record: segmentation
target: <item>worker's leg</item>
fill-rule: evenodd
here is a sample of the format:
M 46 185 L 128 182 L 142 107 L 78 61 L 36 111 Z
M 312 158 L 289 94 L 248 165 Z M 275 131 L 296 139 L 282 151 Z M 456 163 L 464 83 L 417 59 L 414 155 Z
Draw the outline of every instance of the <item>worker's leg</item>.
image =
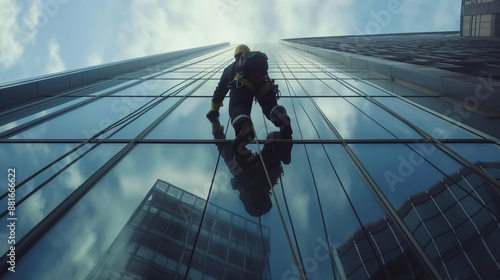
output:
M 261 97 L 258 101 L 261 107 L 264 114 L 275 126 L 280 128 L 281 137 L 284 139 L 291 139 L 292 132 L 290 119 L 285 108 L 282 106 L 277 104 L 276 96 L 272 88 L 270 91 Z
M 273 166 L 279 165 L 280 161 L 288 165 L 291 161 L 291 153 L 293 145 L 292 140 L 283 141 L 279 141 L 283 139 L 280 132 L 275 131 L 268 134 L 267 139 L 271 142 L 266 143 L 262 151 L 262 155 L 266 164 L 272 167 Z
M 235 135 L 238 136 L 241 130 L 243 122 L 252 121 L 250 116 L 252 107 L 253 95 L 246 87 L 238 88 L 231 89 L 230 95 L 229 108 L 229 114 L 231 121 L 231 123 L 235 131 Z
M 232 149 L 235 156 L 238 161 L 243 164 L 248 164 L 252 165 L 255 160 L 255 155 L 250 150 L 246 148 L 247 144 L 254 140 L 255 136 L 250 115 L 252 106 L 253 94 L 246 88 L 241 88 L 239 89 L 232 89 L 230 97 L 229 113 L 236 137 L 232 144 Z

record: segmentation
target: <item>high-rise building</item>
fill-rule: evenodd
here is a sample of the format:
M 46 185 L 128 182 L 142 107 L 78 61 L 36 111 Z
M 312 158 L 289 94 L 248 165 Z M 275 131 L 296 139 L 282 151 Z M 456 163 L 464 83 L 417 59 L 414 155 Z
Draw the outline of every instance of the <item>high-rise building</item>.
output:
M 273 189 L 271 211 L 259 217 L 249 215 L 239 197 L 233 170 L 220 156 L 217 144 L 230 142 L 235 137 L 227 112 L 227 97 L 220 118 L 227 140 L 213 139 L 212 124 L 205 118 L 212 95 L 224 68 L 233 61 L 234 45 L 223 44 L 57 74 L 0 86 L 0 122 L 1 170 L 15 172 L 15 212 L 7 209 L 9 198 L 7 189 L 2 196 L 2 223 L 7 226 L 15 217 L 15 232 L 4 226 L 0 227 L 0 240 L 16 239 L 14 251 L 7 242 L 1 242 L 3 279 L 100 279 L 257 279 L 323 279 L 497 279 L 500 275 L 500 208 L 500 149 L 498 115 L 496 68 L 491 64 L 491 75 L 470 74 L 464 58 L 450 56 L 450 47 L 442 52 L 418 47 L 420 58 L 412 62 L 402 54 L 413 51 L 412 44 L 384 48 L 382 35 L 340 39 L 374 43 L 371 55 L 354 49 L 328 49 L 292 40 L 276 44 L 249 45 L 251 49 L 263 51 L 269 56 L 269 73 L 281 90 L 280 104 L 286 107 L 292 120 L 293 146 L 290 164 L 282 166 L 282 173 Z M 269 133 L 277 129 L 254 107 L 252 117 L 260 147 Z M 393 36 L 399 41 L 418 42 L 414 34 Z M 422 38 L 436 36 L 469 39 L 448 34 L 420 34 Z M 314 43 L 335 42 L 333 38 L 316 38 Z M 12 250 L 16 263 L 8 263 Z M 16 273 L 7 271 L 14 264 Z
M 461 36 L 472 36 L 485 37 L 500 36 L 500 0 L 462 0 L 461 24 L 460 31 Z
M 380 34 L 373 35 L 286 39 L 283 43 L 325 58 L 333 59 L 352 67 L 365 70 L 378 79 L 370 79 L 378 86 L 403 96 L 407 99 L 440 113 L 457 121 L 473 127 L 500 139 L 500 52 L 500 38 L 481 38 L 461 37 L 458 32 L 431 32 L 429 33 Z

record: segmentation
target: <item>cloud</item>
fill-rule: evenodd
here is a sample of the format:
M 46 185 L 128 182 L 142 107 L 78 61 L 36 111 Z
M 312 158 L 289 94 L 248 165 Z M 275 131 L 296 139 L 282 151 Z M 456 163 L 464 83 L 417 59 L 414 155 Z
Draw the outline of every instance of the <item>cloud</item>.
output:
M 453 6 L 443 1 L 432 2 L 438 6 L 435 8 L 436 14 L 433 18 L 433 30 L 442 30 L 446 31 L 451 30 L 458 30 L 460 27 L 460 23 L 461 5 L 460 1 L 456 1 Z
M 346 21 L 352 21 L 352 15 L 344 12 L 353 3 L 332 3 L 316 2 L 312 3 L 300 0 L 290 1 L 281 0 L 273 2 L 261 1 L 248 2 L 240 0 L 233 1 L 225 0 L 220 0 L 200 2 L 191 0 L 181 1 L 170 1 L 166 4 L 159 0 L 133 1 L 124 10 L 127 19 L 121 25 L 117 41 L 123 50 L 116 59 L 124 59 L 154 54 L 178 49 L 182 49 L 223 42 L 240 43 L 266 43 L 277 42 L 280 38 L 307 36 L 329 35 L 349 32 L 350 25 Z
M 103 59 L 102 55 L 97 52 L 93 52 L 88 55 L 86 59 L 86 66 L 94 66 L 102 64 Z
M 399 24 L 400 26 L 398 32 L 421 32 L 457 30 L 459 29 L 459 21 L 460 17 L 461 1 L 441 1 L 423 0 L 419 1 L 407 0 L 403 0 L 400 8 L 401 13 L 397 14 L 398 20 L 390 24 Z
M 350 6 L 354 4 L 352 1 L 320 1 L 316 2 L 297 0 L 293 1 L 279 0 L 273 2 L 272 16 L 276 22 L 274 29 L 270 30 L 273 38 L 276 40 L 285 38 L 300 37 L 310 37 L 342 34 L 347 33 L 354 20 L 351 14 L 346 12 Z
M 2 23 L 0 26 L 0 64 L 5 68 L 9 68 L 16 64 L 21 58 L 27 45 L 34 42 L 37 32 L 38 20 L 41 10 L 42 5 L 40 0 L 33 0 L 27 12 L 22 10 L 22 5 L 16 5 L 16 1 L 12 0 L 4 0 L 0 2 L 0 18 L 2 19 Z
M 82 6 L 75 4 L 65 6 L 64 11 L 65 16 L 56 16 L 69 1 L 55 0 L 51 1 L 33 0 L 26 4 L 12 0 L 2 0 L 0 4 L 0 17 L 3 21 L 0 27 L 0 65 L 9 70 L 10 79 L 35 74 L 46 74 L 44 66 L 36 67 L 37 51 L 41 49 L 39 45 L 49 41 L 54 31 L 62 48 L 89 55 L 67 57 L 64 62 L 66 67 L 76 68 L 127 59 L 224 42 L 239 43 L 273 43 L 284 38 L 326 36 L 358 34 L 449 30 L 457 30 L 460 6 L 459 1 L 443 1 L 437 4 L 430 0 L 386 0 L 367 3 L 360 1 L 329 1 L 283 0 L 270 1 L 258 0 L 251 2 L 240 0 L 213 0 L 209 1 L 181 0 L 166 1 L 156 0 L 107 1 L 103 3 L 94 1 L 100 9 L 90 8 L 82 12 Z M 66 25 L 76 24 L 77 20 L 83 20 L 78 38 L 82 41 L 75 41 L 74 33 L 63 31 Z M 400 2 L 399 12 L 387 15 L 389 3 Z M 37 31 L 50 24 L 52 34 Z M 89 17 L 80 17 L 81 13 L 89 14 Z M 21 75 L 14 73 L 22 71 L 26 72 Z
M 39 21 L 42 11 L 42 4 L 40 0 L 34 0 L 32 4 L 29 8 L 27 13 L 23 16 L 23 22 L 25 26 L 29 26 L 33 28 L 35 28 L 39 25 Z M 36 34 L 37 33 L 31 33 L 31 35 L 33 39 Z
M 18 58 L 22 55 L 23 51 L 23 46 L 16 40 L 15 35 L 17 28 L 17 18 L 20 12 L 20 8 L 16 6 L 14 1 L 2 1 L 0 9 L 0 18 L 2 18 L 2 23 L 0 26 L 0 62 L 4 68 L 8 68 L 12 66 Z
M 215 13 L 211 13 L 212 8 L 209 3 L 195 3 L 191 1 L 170 1 L 167 6 L 163 1 L 150 0 L 152 1 L 132 1 L 126 12 L 129 19 L 121 25 L 121 30 L 118 40 L 119 44 L 124 47 L 120 55 L 120 59 L 124 59 L 159 53 L 171 50 L 189 48 L 201 45 L 213 43 L 221 41 L 221 37 L 213 32 L 222 32 L 221 28 L 216 28 L 220 21 Z
M 49 52 L 48 61 L 45 68 L 46 74 L 47 74 L 64 71 L 66 69 L 63 61 L 59 53 L 60 47 L 59 43 L 54 39 L 53 39 L 49 41 L 49 47 L 48 45 Z
M 216 151 L 215 147 L 199 146 L 193 147 L 188 154 L 183 149 L 179 149 L 175 146 L 169 147 L 158 145 L 153 145 L 149 146 L 139 146 L 135 152 L 123 160 L 122 167 L 124 169 L 118 178 L 120 188 L 120 192 L 133 197 L 144 193 L 144 188 L 150 188 L 159 178 L 196 195 L 203 198 L 207 196 L 213 174 L 212 171 L 214 162 L 212 157 L 212 153 L 207 154 L 207 149 L 211 152 Z M 147 166 L 141 165 L 142 159 L 146 155 L 148 164 Z M 165 158 L 177 159 L 183 158 L 182 162 L 173 160 L 165 160 Z M 141 174 L 146 174 L 142 177 L 138 177 L 136 171 L 141 170 Z M 164 157 L 152 156 L 154 155 L 166 155 Z
M 105 38 L 110 42 L 100 46 L 96 52 L 103 54 L 104 62 L 121 60 L 223 42 L 240 43 L 273 43 L 284 38 L 326 36 L 373 33 L 385 33 L 419 31 L 436 31 L 436 29 L 452 29 L 457 20 L 449 20 L 454 15 L 446 16 L 436 10 L 436 4 L 429 0 L 416 1 L 410 0 L 389 0 L 373 3 L 364 3 L 360 1 L 328 1 L 282 0 L 271 1 L 258 0 L 251 2 L 240 0 L 214 0 L 210 1 L 178 0 L 168 1 L 154 0 L 142 1 L 134 0 L 123 6 L 119 14 L 114 14 L 112 21 L 102 25 L 109 26 L 106 30 L 95 32 L 95 42 L 99 38 Z M 447 10 L 453 4 L 448 3 L 439 3 L 439 11 Z M 391 13 L 394 2 L 399 3 L 395 12 Z M 436 19 L 433 26 L 432 20 L 421 20 L 428 17 Z M 106 6 L 106 9 L 117 9 L 113 6 Z M 376 18 L 383 16 L 390 18 Z

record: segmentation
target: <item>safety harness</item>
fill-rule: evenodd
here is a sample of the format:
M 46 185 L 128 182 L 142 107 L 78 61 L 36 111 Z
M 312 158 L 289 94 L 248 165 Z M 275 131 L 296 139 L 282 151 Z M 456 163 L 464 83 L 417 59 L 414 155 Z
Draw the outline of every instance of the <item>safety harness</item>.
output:
M 254 52 L 246 52 L 242 53 L 237 64 L 237 69 L 235 77 L 228 85 L 228 87 L 242 88 L 244 86 L 251 90 L 257 101 L 272 89 L 278 100 L 279 98 L 279 93 L 278 86 L 269 77 L 267 73 L 268 68 L 267 57 L 264 53 L 256 51 Z
M 237 73 L 231 84 L 238 88 L 245 86 L 251 90 L 257 100 L 258 100 L 268 92 L 272 87 L 273 86 L 271 81 L 266 80 L 264 84 L 256 91 L 253 83 L 247 79 L 243 77 L 243 72 L 238 72 L 240 73 Z

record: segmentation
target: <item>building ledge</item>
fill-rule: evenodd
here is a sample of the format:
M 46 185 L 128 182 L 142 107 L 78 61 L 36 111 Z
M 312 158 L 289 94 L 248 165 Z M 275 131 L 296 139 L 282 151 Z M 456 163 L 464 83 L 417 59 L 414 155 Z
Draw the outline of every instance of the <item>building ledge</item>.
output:
M 0 111 L 5 111 L 27 104 L 38 101 L 65 91 L 85 86 L 102 80 L 107 79 L 154 65 L 195 53 L 201 53 L 218 49 L 229 45 L 229 42 L 217 44 L 154 55 L 91 67 L 87 67 L 82 69 L 67 71 L 4 84 L 0 85 Z
M 315 47 L 305 45 L 282 40 L 282 44 L 317 55 L 326 58 L 338 61 L 353 67 L 360 68 L 385 76 L 392 80 L 404 82 L 421 86 L 432 91 L 452 98 L 465 104 L 468 102 L 483 108 L 483 112 L 489 117 L 494 118 L 500 117 L 500 88 L 495 88 L 499 81 L 495 81 L 488 77 L 473 77 L 466 74 L 425 66 L 395 61 L 362 55 Z

